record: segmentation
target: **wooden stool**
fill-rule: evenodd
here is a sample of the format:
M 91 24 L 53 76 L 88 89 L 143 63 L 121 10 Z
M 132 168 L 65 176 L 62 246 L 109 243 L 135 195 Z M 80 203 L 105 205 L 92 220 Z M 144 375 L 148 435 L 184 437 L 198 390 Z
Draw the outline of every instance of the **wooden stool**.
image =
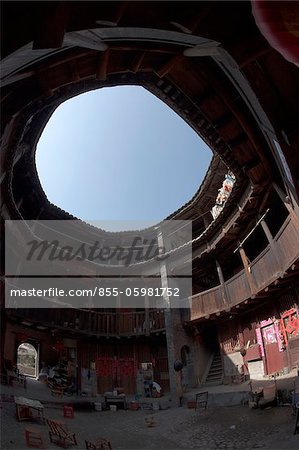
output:
M 25 438 L 27 447 L 30 447 L 43 449 L 47 448 L 47 447 L 43 439 L 43 435 L 41 431 L 37 428 L 33 427 L 26 427 L 25 430 Z
M 64 405 L 63 408 L 63 414 L 64 418 L 74 418 L 74 411 L 73 406 Z

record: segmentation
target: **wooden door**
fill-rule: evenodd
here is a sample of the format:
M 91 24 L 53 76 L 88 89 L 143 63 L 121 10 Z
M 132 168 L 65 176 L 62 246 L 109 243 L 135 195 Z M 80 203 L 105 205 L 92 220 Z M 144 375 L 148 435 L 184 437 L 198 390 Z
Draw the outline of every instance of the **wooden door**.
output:
M 284 353 L 279 350 L 274 324 L 271 324 L 262 329 L 262 333 L 265 353 L 266 366 L 266 370 L 267 374 L 271 374 L 280 371 L 284 366 Z

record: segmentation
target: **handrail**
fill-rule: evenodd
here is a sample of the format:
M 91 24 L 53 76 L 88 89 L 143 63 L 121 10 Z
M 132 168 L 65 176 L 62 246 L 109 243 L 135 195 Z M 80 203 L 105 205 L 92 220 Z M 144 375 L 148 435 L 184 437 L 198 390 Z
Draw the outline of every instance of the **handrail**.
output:
M 255 285 L 256 291 L 255 295 L 259 293 L 285 273 L 290 267 L 299 257 L 299 229 L 289 215 L 273 239 L 275 250 L 270 243 L 250 264 L 250 274 Z M 192 303 L 190 316 L 190 320 L 197 320 L 226 310 L 241 303 L 252 296 L 245 274 L 245 269 L 244 269 L 224 283 L 226 294 L 226 298 L 221 297 L 223 287 L 220 285 L 194 295 L 191 297 Z M 203 301 L 209 295 L 209 303 Z M 231 285 L 234 285 L 234 289 L 231 289 Z
M 43 325 L 64 330 L 71 330 L 78 334 L 85 334 L 99 336 L 118 336 L 141 335 L 161 331 L 165 329 L 164 314 L 164 310 L 148 310 L 149 321 L 146 321 L 146 311 L 130 312 L 109 312 L 111 311 L 98 312 L 89 310 L 78 310 L 70 308 L 64 309 L 62 315 L 60 309 L 53 309 L 47 310 L 46 316 L 43 309 L 24 309 L 19 308 L 10 312 L 14 316 L 20 317 L 34 323 L 38 323 L 42 321 Z
M 48 322 L 50 326 L 65 329 L 71 329 L 83 334 L 113 336 L 147 334 L 165 329 L 164 310 L 155 310 L 128 312 L 100 312 L 85 310 L 68 309 L 64 310 L 63 319 L 59 309 L 48 310 Z M 250 272 L 256 289 L 255 296 L 285 273 L 299 257 L 299 229 L 289 215 L 273 239 L 273 243 L 268 245 L 250 264 Z M 190 296 L 192 303 L 190 315 L 190 320 L 196 320 L 226 311 L 253 296 L 246 275 L 245 268 L 224 283 L 225 290 L 221 285 L 215 286 L 205 291 Z M 44 315 L 35 310 L 33 315 L 31 309 L 25 310 L 14 310 L 13 315 L 27 316 L 24 312 L 28 311 L 27 318 L 32 321 L 36 318 L 37 322 L 41 320 L 46 324 Z

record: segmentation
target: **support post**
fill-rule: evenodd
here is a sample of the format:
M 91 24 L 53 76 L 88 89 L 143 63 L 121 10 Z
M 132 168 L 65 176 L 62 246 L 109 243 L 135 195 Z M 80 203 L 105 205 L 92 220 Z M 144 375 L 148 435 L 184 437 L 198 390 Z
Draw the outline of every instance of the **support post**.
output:
M 274 240 L 271 232 L 269 229 L 267 224 L 263 218 L 260 222 L 263 230 L 269 243 L 272 253 L 274 256 L 277 266 L 278 269 L 280 269 L 280 264 L 279 260 L 278 249 L 275 240 Z
M 216 261 L 216 265 L 218 277 L 220 282 L 222 295 L 223 301 L 226 306 L 230 304 L 229 298 L 225 283 L 223 275 L 222 269 L 217 259 Z
M 149 299 L 147 294 L 145 297 L 145 335 L 148 336 L 150 335 L 150 326 L 149 309 Z
M 292 220 L 296 225 L 298 228 L 299 226 L 299 218 L 298 213 L 299 215 L 298 208 L 299 210 L 297 203 L 294 210 L 291 205 L 287 200 L 288 197 L 276 183 L 273 184 L 275 190 L 280 198 L 284 204 L 290 215 Z
M 170 299 L 167 293 L 168 284 L 166 263 L 162 259 L 160 266 L 161 285 L 164 290 L 163 298 L 167 306 L 164 311 L 165 324 L 168 359 L 169 373 L 169 379 L 171 402 L 171 406 L 180 406 L 180 400 L 179 391 L 177 383 L 177 379 L 176 374 L 174 370 L 175 355 L 175 351 L 174 326 L 173 321 L 172 310 L 170 306 Z M 163 238 L 161 230 L 158 235 L 158 245 L 161 250 L 164 247 L 163 242 Z
M 251 271 L 246 254 L 243 248 L 244 247 L 239 247 L 239 251 L 242 261 L 245 271 L 245 273 L 250 289 L 252 295 L 255 295 L 256 291 L 256 287 L 253 279 Z

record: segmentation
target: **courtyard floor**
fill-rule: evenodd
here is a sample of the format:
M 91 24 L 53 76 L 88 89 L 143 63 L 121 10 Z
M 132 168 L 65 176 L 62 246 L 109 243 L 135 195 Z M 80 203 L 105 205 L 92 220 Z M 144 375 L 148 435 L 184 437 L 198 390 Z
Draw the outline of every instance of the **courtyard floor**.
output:
M 113 450 L 145 450 L 155 449 L 160 450 L 167 449 L 171 450 L 182 449 L 227 449 L 246 450 L 258 448 L 271 450 L 290 449 L 299 450 L 299 434 L 293 435 L 295 418 L 290 407 L 275 407 L 263 410 L 252 410 L 245 406 L 236 406 L 232 407 L 211 407 L 206 410 L 196 411 L 184 407 L 158 411 L 153 414 L 143 410 L 136 411 L 120 410 L 116 412 L 110 411 L 75 411 L 74 419 L 64 419 L 70 431 L 75 432 L 78 439 L 78 449 L 85 449 L 84 439 L 92 440 L 98 437 L 103 437 L 111 441 Z M 22 450 L 26 448 L 23 430 L 34 422 L 17 422 L 15 415 L 15 406 L 13 402 L 2 402 L 1 449 L 6 450 Z M 62 405 L 58 405 L 54 408 L 45 408 L 45 417 L 55 419 L 63 419 Z M 49 443 L 47 427 L 37 422 L 33 425 L 41 430 L 49 449 L 60 448 L 54 444 Z M 150 414 L 155 416 L 156 426 L 152 428 L 147 427 L 145 419 Z
M 278 406 L 262 410 L 251 409 L 247 406 L 218 406 L 211 404 L 207 410 L 196 411 L 187 408 L 187 401 L 180 407 L 160 410 L 154 412 L 143 410 L 136 411 L 126 410 L 110 411 L 80 410 L 80 399 L 83 406 L 90 405 L 89 401 L 101 401 L 97 398 L 68 397 L 58 398 L 51 396 L 49 389 L 44 384 L 32 379 L 28 379 L 27 389 L 17 385 L 13 386 L 1 386 L 1 450 L 21 450 L 26 449 L 24 433 L 26 426 L 34 426 L 42 431 L 48 449 L 56 449 L 61 448 L 49 441 L 47 427 L 37 422 L 30 421 L 17 422 L 13 395 L 41 400 L 44 404 L 45 418 L 64 420 L 70 431 L 76 433 L 78 442 L 77 450 L 85 449 L 85 439 L 93 441 L 96 437 L 102 437 L 111 441 L 113 450 L 159 450 L 200 449 L 204 450 L 225 449 L 246 450 L 259 448 L 269 450 L 299 450 L 299 434 L 294 435 L 295 418 L 291 406 Z M 232 390 L 248 390 L 248 384 L 243 386 L 235 387 L 216 386 L 208 390 L 216 397 Z M 78 408 L 73 419 L 63 419 L 63 404 L 75 402 Z M 169 408 L 169 399 L 165 396 L 160 399 L 146 399 L 159 401 L 161 407 Z M 154 415 L 156 425 L 152 428 L 147 427 L 145 420 L 150 415 Z M 292 386 L 293 380 L 284 378 L 281 382 L 284 388 Z M 194 393 L 189 392 L 185 400 L 194 398 Z

